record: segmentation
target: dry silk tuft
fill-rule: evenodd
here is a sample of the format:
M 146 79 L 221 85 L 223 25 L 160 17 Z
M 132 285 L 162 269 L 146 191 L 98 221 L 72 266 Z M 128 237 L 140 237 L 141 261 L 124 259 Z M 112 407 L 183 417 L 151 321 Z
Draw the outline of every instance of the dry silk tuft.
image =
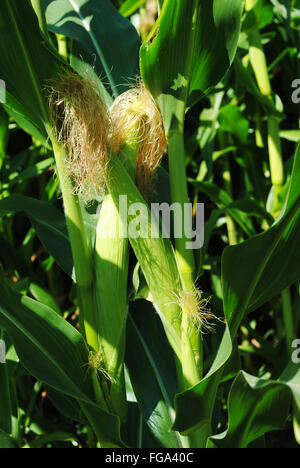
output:
M 208 308 L 209 300 L 202 297 L 202 292 L 194 286 L 191 290 L 180 291 L 178 299 L 178 304 L 182 310 L 188 315 L 189 329 L 195 328 L 199 332 L 203 333 L 208 332 L 213 330 L 214 326 L 211 320 L 218 319 L 212 313 L 210 309 Z
M 156 171 L 167 148 L 167 141 L 165 135 L 162 117 L 150 93 L 141 81 L 137 87 L 133 88 L 119 96 L 115 101 L 111 109 L 111 117 L 113 129 L 113 136 L 111 146 L 114 151 L 118 154 L 126 143 L 130 144 L 135 138 L 138 145 L 138 151 L 136 169 L 136 176 L 137 184 L 142 193 L 147 197 L 151 195 L 153 180 Z
M 107 171 L 108 154 L 107 147 L 111 125 L 107 108 L 100 95 L 96 84 L 88 77 L 83 77 L 71 72 L 67 72 L 59 77 L 52 89 L 50 97 L 50 105 L 56 128 L 58 141 L 64 145 L 67 152 L 66 169 L 74 184 L 74 192 L 79 195 L 87 202 L 99 196 L 105 186 L 105 179 Z
M 89 359 L 88 363 L 89 367 L 100 374 L 109 382 L 113 384 L 117 382 L 113 379 L 105 367 L 103 356 L 101 351 L 97 352 L 91 351 L 89 354 Z

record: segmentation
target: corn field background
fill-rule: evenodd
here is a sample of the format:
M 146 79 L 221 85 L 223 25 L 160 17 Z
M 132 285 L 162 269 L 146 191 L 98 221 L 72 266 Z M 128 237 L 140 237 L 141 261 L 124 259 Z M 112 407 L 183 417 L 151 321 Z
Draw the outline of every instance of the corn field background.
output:
M 300 0 L 0 0 L 0 442 L 0 448 L 102 448 L 107 449 L 298 448 L 300 443 L 300 143 L 299 116 L 300 92 Z M 170 238 L 163 236 L 161 220 L 155 225 L 155 236 L 135 237 L 129 229 L 128 239 L 117 234 L 125 222 L 118 203 L 121 195 L 140 206 L 139 217 L 129 212 L 128 221 L 149 232 L 150 203 L 178 204 L 182 209 L 190 201 L 195 222 L 198 204 L 204 203 L 204 243 L 200 249 L 187 249 L 188 233 L 176 236 L 183 226 L 173 215 Z M 115 236 L 104 235 L 115 228 Z

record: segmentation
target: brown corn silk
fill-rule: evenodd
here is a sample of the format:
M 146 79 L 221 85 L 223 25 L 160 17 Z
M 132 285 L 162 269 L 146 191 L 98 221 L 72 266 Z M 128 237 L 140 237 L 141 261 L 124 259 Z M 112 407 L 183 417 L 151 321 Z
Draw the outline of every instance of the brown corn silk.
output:
M 126 142 L 130 143 L 132 139 L 136 138 L 138 146 L 138 151 L 136 165 L 136 179 L 138 187 L 147 199 L 151 194 L 153 186 L 153 178 L 167 147 L 167 143 L 165 135 L 162 117 L 150 93 L 141 81 L 137 87 L 133 88 L 119 96 L 115 101 L 111 109 L 111 117 L 113 132 L 113 136 L 111 140 L 112 149 L 118 154 Z
M 50 104 L 57 134 L 57 139 L 65 146 L 67 154 L 66 165 L 67 173 L 72 179 L 75 193 L 79 195 L 87 202 L 99 196 L 105 186 L 105 178 L 107 174 L 107 168 L 108 158 L 107 145 L 109 141 L 111 125 L 108 110 L 100 95 L 96 84 L 89 77 L 82 77 L 72 72 L 67 72 L 59 77 L 52 87 L 50 98 Z

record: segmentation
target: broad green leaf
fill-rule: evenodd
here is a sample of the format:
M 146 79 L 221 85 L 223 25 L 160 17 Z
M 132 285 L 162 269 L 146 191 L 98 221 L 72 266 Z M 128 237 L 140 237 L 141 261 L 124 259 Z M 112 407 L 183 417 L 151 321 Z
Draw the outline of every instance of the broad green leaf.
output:
M 298 147 L 295 157 L 293 172 L 287 199 L 281 214 L 271 228 L 262 234 L 255 236 L 239 245 L 226 248 L 223 254 L 222 267 L 224 302 L 225 313 L 234 336 L 244 315 L 248 312 L 254 310 L 278 294 L 284 289 L 294 283 L 300 277 L 300 252 L 298 245 L 300 230 L 300 174 L 298 169 L 300 162 L 300 147 Z
M 248 216 L 247 216 L 237 208 L 233 204 L 232 198 L 230 196 L 227 192 L 216 185 L 210 182 L 201 182 L 190 180 L 189 182 L 193 184 L 197 189 L 208 196 L 211 200 L 217 204 L 218 208 L 223 210 L 231 216 L 239 225 L 248 236 L 254 235 L 254 230 Z
M 297 170 L 299 166 L 300 152 L 299 147 L 295 157 L 294 169 L 289 192 L 285 206 L 280 218 L 267 232 L 256 236 L 239 245 L 227 248 L 223 255 L 223 286 L 225 315 L 230 328 L 226 331 L 213 366 L 206 377 L 196 386 L 176 397 L 176 409 L 177 415 L 174 428 L 182 432 L 188 433 L 200 427 L 209 435 L 211 418 L 214 402 L 214 394 L 222 378 L 224 365 L 228 360 L 232 351 L 232 345 L 230 334 L 234 336 L 246 311 L 253 310 L 299 278 L 299 259 L 297 259 L 297 240 L 299 236 L 300 220 L 299 213 L 300 191 L 299 175 Z M 261 292 L 259 299 L 253 294 L 254 290 Z M 254 249 L 247 248 L 252 242 L 256 244 Z M 278 252 L 278 248 L 283 250 Z M 243 289 L 238 286 L 243 285 Z
M 28 167 L 23 171 L 20 173 L 16 172 L 9 175 L 9 182 L 3 186 L 6 188 L 9 187 L 12 187 L 17 184 L 20 184 L 25 181 L 38 176 L 44 173 L 48 169 L 53 166 L 54 166 L 54 159 L 52 158 L 47 158 L 47 159 L 40 161 L 33 165 Z
M 279 380 L 280 381 L 285 383 L 289 387 L 291 391 L 293 396 L 294 406 L 293 414 L 294 420 L 294 426 L 295 438 L 300 446 L 300 366 L 291 362 L 290 362 L 284 371 Z
M 131 381 L 138 404 L 145 421 L 155 437 L 159 440 L 163 447 L 169 448 L 174 447 L 184 447 L 185 440 L 177 433 L 171 432 L 173 422 L 175 414 L 173 406 L 173 401 L 177 388 L 175 363 L 168 344 L 165 339 L 162 327 L 151 304 L 143 300 L 139 300 L 131 304 L 131 312 L 128 319 L 127 338 L 126 364 L 130 373 Z
M 235 209 L 235 208 L 244 213 L 247 213 L 248 215 L 257 217 L 258 219 L 267 220 L 269 224 L 271 224 L 275 221 L 271 214 L 258 203 L 255 199 L 251 198 L 245 198 L 238 200 L 234 201 L 226 208 L 227 210 L 231 209 Z
M 164 0 L 159 0 L 157 1 L 158 5 L 158 8 L 159 14 L 163 6 Z
M 102 77 L 104 82 L 110 88 L 110 92 L 115 96 L 126 90 L 128 86 L 135 78 L 138 73 L 138 54 L 140 43 L 138 35 L 132 24 L 121 15 L 112 4 L 110 0 L 99 0 L 92 2 L 88 0 L 45 0 L 47 22 L 50 31 L 67 36 L 74 40 L 72 53 L 75 57 L 71 64 L 79 71 L 87 71 L 91 67 L 95 69 L 97 75 Z
M 225 314 L 229 327 L 225 333 L 214 363 L 207 376 L 197 385 L 176 397 L 176 417 L 174 428 L 183 433 L 190 433 L 200 428 L 203 433 L 203 437 L 209 435 L 211 418 L 214 404 L 215 393 L 222 378 L 224 365 L 228 360 L 232 351 L 232 343 L 230 334 L 234 337 L 245 314 L 251 310 L 255 309 L 279 293 L 298 279 L 300 275 L 299 267 L 300 263 L 298 244 L 300 232 L 300 175 L 298 169 L 300 162 L 300 146 L 295 155 L 294 167 L 287 199 L 283 210 L 278 220 L 268 231 L 254 237 L 239 245 L 226 248 L 223 255 L 222 264 L 224 304 Z
M 284 130 L 280 131 L 280 133 L 281 138 L 283 138 L 289 141 L 292 141 L 298 143 L 300 140 L 300 130 Z
M 2 278 L 0 278 L 0 325 L 5 328 L 12 339 L 18 355 L 24 367 L 37 379 L 63 393 L 78 400 L 85 414 L 102 443 L 106 447 L 118 447 L 123 446 L 120 437 L 119 422 L 118 418 L 100 408 L 94 401 L 94 390 L 88 367 L 88 348 L 81 334 L 73 327 L 50 308 L 27 297 L 21 296 L 7 286 Z
M 55 259 L 59 266 L 70 276 L 72 275 L 73 263 L 71 250 L 64 215 L 50 203 L 40 201 L 32 198 L 21 195 L 14 195 L 0 201 L 0 216 L 7 215 L 13 213 L 19 213 L 24 212 L 29 218 L 41 242 Z
M 59 314 L 61 314 L 61 311 L 59 306 L 52 295 L 44 288 L 38 284 L 32 282 L 29 287 L 29 290 L 33 297 L 39 302 L 49 307 L 53 310 Z
M 176 417 L 173 429 L 185 434 L 192 434 L 198 432 L 202 444 L 202 448 L 205 447 L 207 438 L 211 433 L 211 422 L 212 414 L 215 402 L 215 397 L 218 386 L 222 378 L 223 371 L 223 367 L 227 362 L 232 352 L 232 343 L 229 328 L 226 326 L 224 334 L 215 358 L 214 362 L 206 376 L 201 381 L 201 382 L 190 389 L 182 393 L 176 395 L 175 401 Z
M 69 419 L 78 422 L 82 424 L 87 424 L 87 421 L 81 408 L 77 400 L 67 395 L 60 392 L 49 386 L 45 385 L 45 390 L 47 393 L 47 395 L 51 402 L 57 409 L 58 411 Z
M 12 449 L 19 448 L 18 445 L 17 441 L 4 431 L 0 429 L 0 448 Z
M 100 405 L 96 406 L 91 400 L 90 403 L 82 402 L 81 406 L 85 415 L 89 421 L 91 425 L 101 444 L 101 448 L 127 448 L 121 438 L 120 431 L 120 421 L 118 417 L 112 414 L 102 410 L 99 406 Z
M 263 4 L 261 7 L 259 18 L 259 29 L 262 29 L 268 25 L 272 23 L 273 19 L 273 9 L 271 4 Z
M 148 40 L 143 45 L 141 49 L 141 70 L 144 81 L 159 104 L 164 116 L 166 130 L 168 131 L 182 121 L 186 104 L 193 105 L 211 88 L 217 84 L 225 74 L 231 64 L 235 54 L 239 35 L 242 6 L 241 0 L 233 0 L 229 3 L 225 0 L 165 0 L 159 18 Z
M 5 81 L 7 91 L 5 109 L 13 116 L 20 126 L 40 139 L 47 139 L 47 134 L 45 128 L 45 123 L 49 123 L 47 105 L 43 92 L 50 79 L 57 73 L 61 63 L 58 55 L 45 42 L 40 33 L 38 21 L 29 1 L 25 0 L 2 0 L 0 11 L 0 39 L 2 50 L 0 61 L 0 77 Z
M 154 437 L 148 426 L 144 423 L 143 417 L 136 402 L 131 402 L 131 400 L 128 404 L 128 413 L 126 427 L 127 425 L 127 430 L 128 442 L 130 446 L 138 449 L 141 448 L 147 448 L 154 449 L 162 447 Z
M 278 382 L 259 379 L 242 371 L 236 378 L 231 388 L 228 400 L 228 407 L 229 421 L 228 430 L 221 434 L 209 438 L 208 448 L 247 448 L 249 444 L 271 430 L 282 429 L 286 422 L 291 400 L 291 393 L 288 387 L 282 383 Z
M 36 378 L 57 389 L 75 397 L 84 399 L 86 394 L 93 395 L 88 375 L 87 363 L 88 359 L 88 350 L 80 333 L 48 307 L 29 298 L 20 295 L 9 288 L 1 278 L 0 287 L 1 294 L 0 309 L 0 323 L 7 331 L 12 339 L 18 355 L 24 365 Z
M 292 20 L 291 24 L 293 28 L 295 28 L 298 32 L 300 29 L 300 5 L 298 0 L 296 0 L 295 3 L 295 8 L 292 8 L 291 16 Z
M 119 11 L 124 17 L 128 17 L 134 13 L 139 7 L 145 4 L 146 0 L 125 0 L 122 4 L 119 10 Z
M 221 108 L 218 118 L 220 123 L 220 127 L 222 131 L 228 132 L 236 136 L 241 143 L 246 143 L 248 139 L 249 129 L 249 123 L 247 119 L 246 119 L 241 111 L 238 106 L 234 105 L 228 105 Z

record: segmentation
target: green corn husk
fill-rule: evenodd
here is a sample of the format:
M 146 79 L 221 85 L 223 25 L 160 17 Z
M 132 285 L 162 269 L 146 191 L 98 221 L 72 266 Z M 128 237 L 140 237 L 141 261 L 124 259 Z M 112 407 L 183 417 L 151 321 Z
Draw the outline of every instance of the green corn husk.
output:
M 113 153 L 110 158 L 109 177 L 107 183 L 109 192 L 116 208 L 119 209 L 119 197 L 126 194 L 128 208 L 134 203 L 140 203 L 144 208 L 140 213 L 139 219 L 142 231 L 148 234 L 137 238 L 132 237 L 129 229 L 127 235 L 145 277 L 150 293 L 149 297 L 161 319 L 169 342 L 175 353 L 177 360 L 180 388 L 186 388 L 198 382 L 200 378 L 196 361 L 190 340 L 188 339 L 182 342 L 182 310 L 179 304 L 179 299 L 182 289 L 181 279 L 174 250 L 171 241 L 161 237 L 159 227 L 155 224 L 151 226 L 151 211 L 121 161 L 125 161 L 128 166 L 128 153 L 122 149 L 119 160 Z M 126 219 L 122 220 L 124 224 L 130 225 L 131 221 L 135 219 L 135 215 L 127 214 Z
M 85 233 L 84 224 L 78 198 L 73 193 L 72 184 L 65 171 L 65 162 L 66 154 L 64 146 L 57 142 L 51 133 L 49 132 L 56 161 L 57 171 L 59 177 L 64 203 L 64 207 L 69 234 L 70 238 L 75 270 L 76 284 L 78 289 L 81 313 L 83 313 L 83 318 L 86 338 L 89 345 L 94 350 L 98 350 L 98 339 L 95 328 L 96 324 L 95 311 L 95 307 L 93 295 L 93 288 L 92 265 Z
M 107 383 L 107 397 L 112 407 L 112 411 L 119 415 L 122 422 L 126 417 L 126 396 L 124 372 L 124 362 L 126 335 L 127 303 L 127 289 L 129 254 L 129 247 L 128 240 L 119 236 L 122 221 L 111 195 L 107 194 L 103 201 L 97 227 L 95 250 L 95 263 L 96 295 L 98 310 L 98 330 L 100 347 L 108 379 L 112 381 Z M 134 180 L 137 151 L 137 146 L 135 142 L 131 145 L 125 145 L 126 159 L 126 168 Z
M 177 357 L 181 360 L 181 311 L 175 300 L 178 296 L 181 289 L 181 282 L 174 252 L 171 242 L 158 236 L 159 228 L 156 227 L 158 239 L 150 236 L 143 238 L 141 237 L 136 239 L 131 237 L 129 232 L 129 240 L 141 267 L 148 285 L 153 303 L 163 323 L 169 341 L 174 350 Z M 132 180 L 123 165 L 113 154 L 110 161 L 110 176 L 108 182 L 109 191 L 112 197 L 114 204 L 118 209 L 119 203 L 119 196 L 126 194 L 127 198 L 128 206 L 134 203 L 139 203 L 143 204 L 148 215 L 148 219 L 141 218 L 141 225 L 151 233 L 150 210 L 148 206 Z M 128 215 L 128 222 L 129 224 L 135 216 Z
M 107 373 L 109 392 L 108 398 L 112 406 L 111 410 L 120 416 L 121 422 L 126 416 L 126 398 L 124 374 L 125 337 L 126 329 L 127 305 L 127 285 L 129 252 L 127 239 L 118 238 L 120 220 L 118 212 L 110 195 L 105 195 L 98 222 L 95 255 L 96 294 L 98 309 L 98 328 L 100 347 L 104 366 Z
M 97 230 L 96 253 L 96 273 L 100 339 L 101 347 L 109 375 L 113 382 L 110 386 L 109 399 L 116 412 L 124 416 L 124 409 L 123 368 L 125 333 L 126 313 L 126 279 L 128 264 L 127 235 L 146 279 L 150 292 L 150 299 L 153 303 L 163 323 L 168 339 L 176 354 L 181 388 L 185 388 L 195 383 L 200 379 L 190 340 L 182 341 L 181 321 L 183 312 L 178 305 L 182 284 L 174 250 L 169 240 L 161 238 L 159 227 L 155 223 L 151 224 L 150 210 L 135 184 L 136 167 L 139 143 L 138 127 L 129 132 L 118 158 L 111 152 L 106 183 L 109 193 L 104 200 Z M 141 229 L 147 235 L 135 238 L 129 232 L 123 233 L 124 239 L 120 237 L 119 226 L 127 227 L 136 215 L 128 215 L 127 210 L 134 202 L 144 205 L 139 218 Z M 126 212 L 120 212 L 120 196 L 126 196 Z M 110 234 L 103 240 L 105 232 Z M 119 218 L 124 215 L 124 219 Z

